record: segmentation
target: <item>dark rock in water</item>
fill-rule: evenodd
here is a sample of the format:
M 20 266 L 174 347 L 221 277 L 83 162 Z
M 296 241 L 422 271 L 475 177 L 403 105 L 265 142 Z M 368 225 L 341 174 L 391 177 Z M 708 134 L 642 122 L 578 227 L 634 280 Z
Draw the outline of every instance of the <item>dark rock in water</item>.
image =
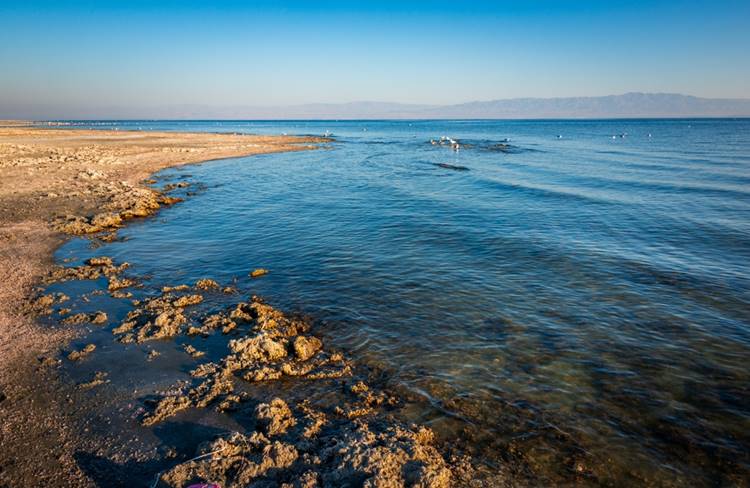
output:
M 441 168 L 448 169 L 456 171 L 469 171 L 468 167 L 456 165 L 452 165 L 447 163 L 433 163 L 434 165 L 439 167 Z
M 488 150 L 492 151 L 507 152 L 511 151 L 512 147 L 511 145 L 504 143 L 497 143 L 499 144 L 495 144 L 488 146 Z

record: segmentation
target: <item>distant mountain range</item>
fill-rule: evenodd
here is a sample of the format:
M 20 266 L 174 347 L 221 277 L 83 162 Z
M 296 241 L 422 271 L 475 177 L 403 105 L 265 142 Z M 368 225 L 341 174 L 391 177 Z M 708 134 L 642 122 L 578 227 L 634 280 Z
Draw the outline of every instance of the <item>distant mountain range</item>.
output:
M 544 98 L 525 98 L 478 101 L 452 105 L 419 105 L 373 102 L 356 102 L 341 104 L 313 104 L 282 107 L 248 107 L 234 111 L 237 116 L 248 113 L 251 118 L 345 119 L 502 119 L 569 118 L 692 117 L 715 117 L 750 116 L 750 99 L 713 99 L 674 94 L 627 93 L 629 94 L 594 97 Z
M 321 103 L 285 106 L 227 106 L 189 105 L 148 107 L 120 106 L 89 108 L 85 107 L 65 108 L 13 106 L 0 107 L 0 118 L 65 119 L 525 119 L 548 118 L 610 118 L 671 117 L 750 117 L 750 99 L 725 99 L 703 98 L 678 94 L 650 93 L 628 93 L 623 95 L 591 97 L 545 98 L 521 98 L 471 102 L 452 105 L 425 105 L 373 102 L 356 102 L 336 104 Z

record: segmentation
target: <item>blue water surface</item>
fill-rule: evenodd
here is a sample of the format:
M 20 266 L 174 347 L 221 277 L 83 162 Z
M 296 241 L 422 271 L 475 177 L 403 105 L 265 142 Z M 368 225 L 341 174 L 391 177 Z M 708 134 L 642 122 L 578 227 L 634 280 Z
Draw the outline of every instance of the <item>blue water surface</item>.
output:
M 84 123 L 89 127 L 150 130 L 235 132 L 261 134 L 332 134 L 336 141 L 317 150 L 223 160 L 162 171 L 164 181 L 184 180 L 206 186 L 184 202 L 120 231 L 124 239 L 96 251 L 132 263 L 132 270 L 156 282 L 188 283 L 204 277 L 239 285 L 283 308 L 314 316 L 325 339 L 361 361 L 385 370 L 393 386 L 422 399 L 428 407 L 411 412 L 412 419 L 432 425 L 442 435 L 472 435 L 483 457 L 500 459 L 511 450 L 522 451 L 550 466 L 574 449 L 586 465 L 567 467 L 573 470 L 599 469 L 599 479 L 682 483 L 686 480 L 741 482 L 750 470 L 750 160 L 750 120 L 505 121 L 407 121 L 191 122 L 143 121 Z M 271 271 L 264 279 L 250 280 L 248 271 L 262 267 Z M 461 149 L 429 142 L 443 136 L 457 140 Z

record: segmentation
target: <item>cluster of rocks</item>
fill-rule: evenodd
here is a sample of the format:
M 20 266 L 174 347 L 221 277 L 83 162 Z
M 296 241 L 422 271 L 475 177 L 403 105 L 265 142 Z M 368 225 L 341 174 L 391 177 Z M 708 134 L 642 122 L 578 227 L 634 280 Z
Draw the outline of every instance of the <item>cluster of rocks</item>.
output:
M 123 343 L 140 343 L 150 340 L 174 337 L 180 333 L 187 322 L 187 318 L 183 308 L 203 302 L 203 296 L 198 294 L 180 296 L 167 292 L 157 297 L 148 299 L 137 308 L 128 313 L 124 322 L 114 329 L 113 333 L 119 336 L 118 340 Z
M 80 350 L 73 350 L 68 354 L 67 358 L 72 361 L 79 361 L 87 356 L 97 348 L 94 344 L 88 344 Z
M 136 187 L 123 182 L 118 185 L 112 184 L 106 187 L 107 201 L 102 207 L 101 212 L 88 216 L 69 215 L 59 219 L 55 224 L 55 228 L 61 232 L 74 235 L 85 235 L 116 230 L 121 227 L 124 221 L 135 218 L 148 216 L 154 213 L 163 205 L 170 205 L 182 201 L 180 198 L 170 197 L 152 188 Z
M 323 350 L 321 340 L 308 334 L 311 325 L 306 321 L 291 317 L 265 303 L 256 296 L 248 302 L 239 302 L 231 311 L 212 315 L 204 320 L 200 333 L 207 333 L 222 326 L 222 331 L 233 330 L 240 324 L 247 328 L 247 332 L 240 338 L 230 340 L 228 344 L 229 353 L 218 362 L 203 363 L 190 373 L 194 379 L 192 387 L 177 389 L 175 393 L 163 397 L 156 402 L 152 412 L 143 419 L 144 425 L 152 425 L 189 407 L 205 407 L 214 403 L 218 410 L 227 410 L 244 398 L 235 392 L 234 378 L 238 377 L 250 382 L 274 380 L 287 376 L 311 379 L 338 378 L 351 374 L 351 363 L 340 354 Z M 153 303 L 174 303 L 173 299 L 162 296 L 147 303 L 143 310 L 153 309 Z M 168 332 L 177 334 L 177 329 L 173 327 Z M 147 321 L 147 331 L 154 327 Z
M 120 275 L 130 266 L 127 262 L 116 265 L 110 257 L 103 256 L 89 259 L 84 265 L 67 267 L 63 266 L 58 266 L 52 269 L 44 281 L 48 284 L 56 282 L 61 282 L 73 280 L 95 280 L 105 276 L 109 282 L 108 290 L 113 291 L 137 284 L 133 279 L 127 278 L 120 278 Z
M 398 399 L 353 377 L 353 363 L 340 353 L 326 349 L 319 338 L 311 334 L 311 322 L 278 310 L 256 297 L 202 317 L 191 308 L 205 301 L 202 292 L 236 294 L 235 288 L 220 286 L 215 280 L 203 279 L 192 285 L 163 286 L 161 295 L 133 301 L 135 307 L 112 332 L 121 343 L 142 343 L 153 340 L 174 338 L 180 335 L 205 337 L 218 332 L 235 335 L 227 344 L 227 351 L 222 359 L 200 363 L 191 373 L 192 380 L 178 384 L 162 395 L 148 401 L 149 411 L 140 421 L 150 427 L 190 408 L 213 408 L 219 412 L 250 411 L 255 429 L 229 433 L 199 446 L 197 457 L 159 474 L 160 486 L 183 487 L 195 483 L 215 483 L 224 487 L 266 486 L 305 487 L 348 485 L 385 488 L 401 486 L 444 488 L 469 477 L 470 464 L 467 460 L 447 459 L 436 449 L 432 430 L 396 421 L 387 411 L 399 404 Z M 111 193 L 101 212 L 87 217 L 75 216 L 60 220 L 56 227 L 67 234 L 84 235 L 115 231 L 127 219 L 149 216 L 161 207 L 179 201 L 155 190 L 123 186 Z M 244 388 L 243 384 L 285 379 L 341 382 L 343 399 L 329 407 L 314 406 L 306 400 L 291 405 L 279 397 L 259 404 Z M 121 275 L 129 264 L 116 265 L 108 256 L 91 259 L 81 266 L 55 268 L 48 278 L 48 282 L 107 277 L 109 294 L 116 297 L 132 297 L 122 290 L 138 285 L 135 280 Z M 68 323 L 105 323 L 108 317 L 103 312 L 92 314 L 73 314 L 64 319 Z M 68 298 L 52 294 L 38 298 L 36 308 L 45 312 Z M 105 372 L 99 372 L 77 387 L 87 389 L 109 382 Z M 93 343 L 68 353 L 70 361 L 80 361 L 95 350 Z M 197 361 L 205 357 L 205 353 L 186 343 L 182 349 Z M 253 279 L 264 275 L 269 271 L 260 268 L 249 274 Z M 147 359 L 152 360 L 159 354 L 152 350 Z M 176 184 L 166 190 L 187 186 Z
M 466 477 L 471 468 L 466 460 L 454 460 L 447 462 L 435 447 L 433 431 L 425 427 L 407 426 L 394 421 L 377 418 L 349 420 L 333 418 L 302 403 L 292 410 L 281 398 L 274 398 L 271 402 L 259 404 L 254 410 L 255 430 L 249 433 L 231 432 L 199 446 L 195 459 L 182 463 L 159 475 L 159 486 L 182 487 L 195 483 L 213 483 L 225 488 L 235 488 L 251 486 L 271 486 L 312 488 L 322 486 L 352 486 L 392 488 L 400 487 L 447 488 Z
M 222 487 L 273 486 L 297 487 L 342 486 L 389 487 L 406 486 L 439 488 L 453 486 L 456 476 L 464 477 L 470 468 L 468 461 L 446 460 L 435 447 L 433 433 L 427 428 L 404 424 L 387 415 L 387 410 L 400 402 L 394 397 L 353 378 L 353 364 L 339 353 L 327 351 L 320 339 L 310 334 L 311 325 L 308 321 L 285 314 L 256 297 L 247 302 L 241 302 L 228 311 L 212 315 L 207 319 L 215 330 L 226 320 L 241 324 L 242 336 L 228 341 L 228 354 L 219 361 L 203 363 L 192 371 L 193 382 L 186 385 L 178 384 L 163 396 L 150 402 L 153 408 L 142 420 L 143 425 L 152 426 L 186 409 L 214 407 L 218 411 L 250 410 L 255 421 L 254 430 L 229 433 L 198 447 L 197 457 L 160 474 L 160 486 L 181 487 L 196 483 L 215 483 Z M 311 380 L 342 381 L 344 399 L 331 407 L 314 407 L 307 401 L 298 402 L 293 408 L 280 397 L 253 406 L 253 398 L 245 391 L 238 390 L 238 379 L 253 382 L 276 380 L 284 377 Z
M 69 315 L 62 320 L 62 323 L 66 325 L 80 325 L 86 323 L 90 323 L 96 325 L 100 325 L 105 324 L 108 320 L 108 315 L 104 311 L 101 311 L 90 314 L 84 313 L 80 313 Z
M 152 426 L 188 408 L 212 408 L 220 412 L 247 411 L 256 424 L 246 431 L 228 433 L 200 446 L 195 459 L 184 462 L 160 474 L 160 486 L 181 487 L 196 483 L 216 483 L 223 487 L 266 486 L 307 487 L 353 485 L 369 487 L 414 486 L 440 488 L 451 486 L 471 469 L 467 460 L 446 460 L 436 448 L 432 432 L 427 428 L 404 424 L 387 413 L 400 403 L 396 398 L 354 377 L 352 362 L 339 353 L 327 350 L 319 338 L 311 334 L 311 323 L 307 320 L 286 314 L 255 296 L 221 311 L 202 316 L 185 310 L 204 302 L 203 292 L 234 293 L 234 289 L 222 288 L 215 280 L 203 279 L 192 285 L 164 286 L 160 295 L 132 302 L 136 306 L 113 331 L 121 343 L 136 343 L 184 336 L 206 336 L 218 332 L 236 335 L 227 342 L 227 354 L 219 360 L 200 363 L 191 373 L 192 381 L 179 383 L 161 396 L 147 402 L 151 407 L 141 421 L 146 426 Z M 282 378 L 340 382 L 342 389 L 329 384 L 343 399 L 325 407 L 313 406 L 306 400 L 291 405 L 281 398 L 259 403 L 244 389 L 242 381 L 253 383 L 278 380 Z M 129 279 L 120 276 L 128 264 L 116 265 L 109 257 L 96 257 L 79 266 L 55 269 L 52 274 L 55 280 L 108 278 L 111 293 L 118 283 Z M 108 382 L 106 372 L 97 372 L 91 379 L 78 384 L 79 389 L 90 389 Z M 64 295 L 51 294 L 37 299 L 38 308 L 45 309 L 66 300 Z M 93 343 L 68 353 L 70 361 L 80 361 L 96 349 Z M 188 343 L 182 347 L 192 358 L 199 360 L 206 355 Z M 97 321 L 95 314 L 74 314 L 74 320 Z
M 27 312 L 37 315 L 49 315 L 53 313 L 53 307 L 69 300 L 68 296 L 62 293 L 51 293 L 39 296 L 26 305 L 27 309 Z

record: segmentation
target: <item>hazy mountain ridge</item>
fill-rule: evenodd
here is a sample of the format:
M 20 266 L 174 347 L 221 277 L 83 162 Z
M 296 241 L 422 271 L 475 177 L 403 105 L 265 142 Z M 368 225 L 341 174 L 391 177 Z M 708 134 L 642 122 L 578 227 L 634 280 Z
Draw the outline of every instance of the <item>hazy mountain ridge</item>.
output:
M 676 94 L 629 93 L 622 95 L 614 95 L 598 97 L 576 97 L 543 99 L 537 98 L 525 98 L 466 103 L 435 109 L 444 117 L 464 116 L 472 118 L 553 118 L 650 117 L 739 116 L 750 116 L 750 99 L 712 99 Z
M 90 108 L 8 106 L 0 107 L 0 118 L 63 119 L 428 119 L 524 119 L 547 118 L 628 118 L 653 117 L 750 117 L 750 99 L 722 99 L 663 93 L 626 93 L 628 94 L 590 97 L 540 98 L 521 98 L 471 102 L 449 105 L 424 105 L 366 101 L 330 104 L 318 103 L 284 106 L 214 106 L 197 104 L 183 105 L 168 105 L 156 107 L 117 106 Z

